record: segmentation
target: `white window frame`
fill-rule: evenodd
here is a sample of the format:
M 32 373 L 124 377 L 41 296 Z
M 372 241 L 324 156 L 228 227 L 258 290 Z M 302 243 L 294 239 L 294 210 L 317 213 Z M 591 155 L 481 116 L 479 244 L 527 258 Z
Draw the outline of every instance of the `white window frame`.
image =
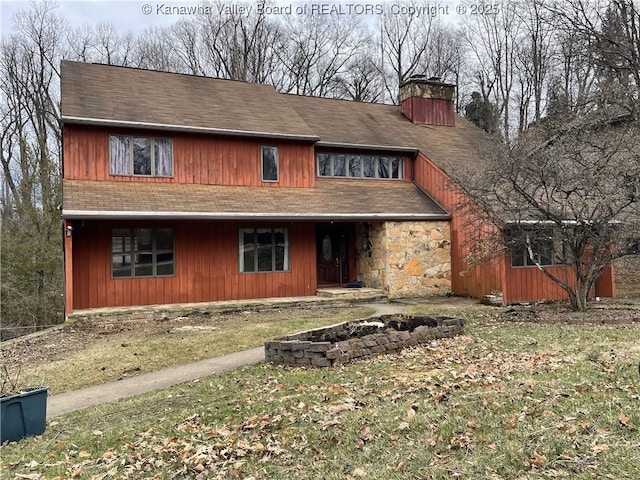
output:
M 148 137 L 133 135 L 109 135 L 109 171 L 111 176 L 127 176 L 150 177 L 156 177 L 173 178 L 174 172 L 173 139 L 165 137 Z M 142 139 L 150 141 L 150 151 L 151 173 L 147 174 L 135 173 L 134 148 L 133 144 L 135 139 Z M 128 172 L 117 172 L 114 168 L 114 152 L 112 142 L 112 138 L 127 138 L 128 158 Z M 168 142 L 170 150 L 170 174 L 158 174 L 156 171 L 156 141 Z
M 248 227 L 238 229 L 238 270 L 240 274 L 267 273 L 277 273 L 290 272 L 290 229 L 285 227 Z M 259 264 L 258 259 L 259 253 L 256 247 L 257 241 L 257 235 L 264 232 L 269 231 L 271 235 L 271 256 L 272 266 L 270 270 L 259 270 Z M 275 233 L 280 232 L 284 234 L 284 248 L 283 269 L 279 270 L 276 269 L 276 250 Z M 245 262 L 245 246 L 244 239 L 245 233 L 249 233 L 253 235 L 253 245 L 251 250 L 253 253 L 253 269 L 248 271 Z

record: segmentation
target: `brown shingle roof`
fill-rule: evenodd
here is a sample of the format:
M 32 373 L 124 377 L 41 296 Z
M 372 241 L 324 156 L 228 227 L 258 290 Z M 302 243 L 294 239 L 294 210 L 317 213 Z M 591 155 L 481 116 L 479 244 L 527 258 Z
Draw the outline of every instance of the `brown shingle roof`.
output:
M 399 106 L 388 105 L 292 95 L 283 95 L 319 138 L 321 144 L 351 144 L 413 149 L 419 150 L 440 167 L 452 172 L 479 161 L 475 150 L 485 139 L 484 132 L 469 122 L 464 117 L 456 116 L 456 127 L 436 126 L 413 124 L 403 116 Z
M 452 173 L 476 162 L 475 148 L 484 139 L 481 131 L 461 117 L 456 117 L 456 127 L 415 125 L 403 116 L 398 106 L 281 94 L 271 86 L 193 76 L 102 65 L 63 61 L 61 84 L 62 117 L 64 122 L 175 130 L 200 130 L 223 134 L 269 136 L 306 139 L 320 146 L 420 151 L 442 168 Z M 303 189 L 118 182 L 64 181 L 64 214 L 67 218 L 157 216 L 203 218 L 252 218 L 256 217 L 312 219 L 331 218 L 355 219 L 448 218 L 447 213 L 409 182 L 361 180 L 317 179 L 317 188 Z
M 338 220 L 449 219 L 448 214 L 413 184 L 405 181 L 318 179 L 315 188 L 277 188 L 180 184 L 172 183 L 148 183 L 71 180 L 63 180 L 63 218 L 141 218 L 147 216 L 155 218 L 232 219 L 251 219 Z
M 287 136 L 307 139 L 329 145 L 335 144 L 394 148 L 419 150 L 438 165 L 451 173 L 478 162 L 475 152 L 484 137 L 481 130 L 460 116 L 456 117 L 456 127 L 415 125 L 403 116 L 398 106 L 301 96 L 279 93 L 271 86 L 234 81 L 102 65 L 63 61 L 61 87 L 62 109 L 63 120 L 67 122 L 87 122 L 91 119 L 100 120 L 105 124 L 122 122 L 129 125 L 139 123 L 158 128 L 194 128 L 241 135 Z
M 301 137 L 315 140 L 314 134 L 288 103 L 281 101 L 281 97 L 272 86 L 178 74 L 112 66 L 63 61 L 61 65 L 61 105 L 63 120 L 69 122 L 121 123 L 133 126 L 137 124 L 218 130 L 224 133 L 256 134 Z

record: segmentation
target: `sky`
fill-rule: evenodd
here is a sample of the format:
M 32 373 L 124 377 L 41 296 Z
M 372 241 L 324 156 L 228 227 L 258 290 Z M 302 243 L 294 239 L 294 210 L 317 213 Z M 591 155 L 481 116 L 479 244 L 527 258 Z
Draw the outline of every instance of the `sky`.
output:
M 196 13 L 196 8 L 203 2 L 196 0 L 58 0 L 58 13 L 66 19 L 72 27 L 80 27 L 86 24 L 111 23 L 120 31 L 139 32 L 148 27 L 170 25 L 181 18 L 189 17 Z M 341 14 L 366 15 L 372 19 L 381 7 L 396 9 L 398 14 L 403 7 L 400 0 L 327 0 L 274 0 L 271 4 L 277 8 L 270 14 L 277 15 L 295 14 L 297 8 L 306 8 L 320 14 L 330 14 L 332 8 L 335 15 L 337 5 Z M 444 16 L 447 21 L 454 21 L 472 13 L 463 6 L 464 0 L 425 0 L 421 3 L 416 1 L 417 8 L 422 10 L 412 13 L 418 15 Z M 0 0 L 0 31 L 3 37 L 12 31 L 12 17 L 18 10 L 30 8 L 29 0 Z M 222 5 L 226 8 L 257 8 L 257 0 L 223 0 Z M 190 10 L 194 13 L 183 13 Z M 459 8 L 465 8 L 464 13 Z
M 86 24 L 93 25 L 100 23 L 112 23 L 120 30 L 125 31 L 129 30 L 133 32 L 141 31 L 150 26 L 164 26 L 172 24 L 180 18 L 175 15 L 166 15 L 159 12 L 158 7 L 163 5 L 168 6 L 182 6 L 197 5 L 196 1 L 187 0 L 162 2 L 135 0 L 58 0 L 58 11 L 61 16 L 65 17 L 72 27 L 79 27 Z M 1 23 L 0 29 L 3 37 L 12 30 L 11 18 L 18 10 L 29 9 L 30 3 L 25 0 L 20 1 L 10 0 L 0 0 L 0 11 Z M 142 7 L 147 4 L 151 6 L 151 14 L 143 14 Z M 149 7 L 145 7 L 146 12 Z

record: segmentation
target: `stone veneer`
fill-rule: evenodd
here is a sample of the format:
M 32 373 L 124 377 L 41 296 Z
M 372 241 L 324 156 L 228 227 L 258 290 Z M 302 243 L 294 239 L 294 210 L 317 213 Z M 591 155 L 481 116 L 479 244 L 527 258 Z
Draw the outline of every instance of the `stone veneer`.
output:
M 356 229 L 357 239 L 368 233 L 372 246 L 370 252 L 363 251 L 361 242 L 357 241 L 357 266 L 360 280 L 364 286 L 382 289 L 390 298 L 413 297 L 422 297 L 448 294 L 451 290 L 451 249 L 449 221 L 418 221 L 416 222 L 391 222 L 364 224 L 358 224 Z
M 267 362 L 296 366 L 303 365 L 326 367 L 348 363 L 352 361 L 378 354 L 397 352 L 406 347 L 415 346 L 435 339 L 455 336 L 463 331 L 464 320 L 451 317 L 405 317 L 401 315 L 387 315 L 360 321 L 346 322 L 328 327 L 306 331 L 265 342 L 265 357 Z

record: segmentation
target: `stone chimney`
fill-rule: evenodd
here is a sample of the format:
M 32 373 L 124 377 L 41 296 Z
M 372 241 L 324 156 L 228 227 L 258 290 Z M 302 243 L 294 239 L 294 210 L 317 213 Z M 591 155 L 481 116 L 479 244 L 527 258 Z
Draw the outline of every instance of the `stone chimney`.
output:
M 427 78 L 423 75 L 414 75 L 400 85 L 399 92 L 399 98 L 403 115 L 416 124 L 446 126 L 455 127 L 455 85 L 445 83 L 436 77 Z

